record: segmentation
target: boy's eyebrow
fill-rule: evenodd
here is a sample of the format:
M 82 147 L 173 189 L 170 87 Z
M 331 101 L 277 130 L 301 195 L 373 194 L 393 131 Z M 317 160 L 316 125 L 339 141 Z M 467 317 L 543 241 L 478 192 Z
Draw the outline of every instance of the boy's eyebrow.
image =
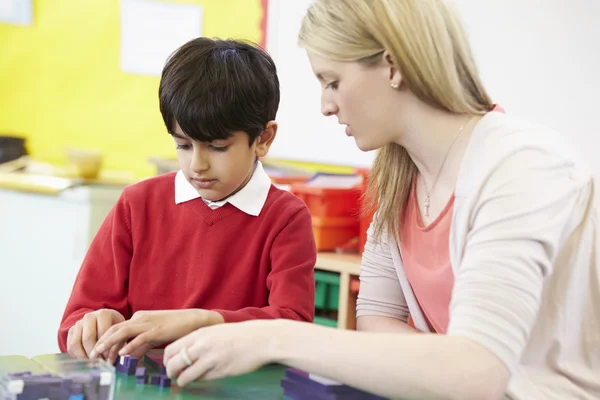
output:
M 188 140 L 190 139 L 186 137 L 175 132 L 169 132 L 173 137 L 184 140 Z
M 188 137 L 178 133 L 169 131 L 169 133 L 172 137 L 177 138 L 183 140 L 192 140 L 192 139 Z M 216 143 L 214 142 L 226 144 L 228 143 L 228 139 L 215 139 L 213 140 L 205 143 Z

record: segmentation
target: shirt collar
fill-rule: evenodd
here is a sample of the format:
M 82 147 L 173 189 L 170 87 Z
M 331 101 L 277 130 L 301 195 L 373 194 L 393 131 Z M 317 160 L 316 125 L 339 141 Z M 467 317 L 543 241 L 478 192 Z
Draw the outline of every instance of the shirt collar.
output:
M 271 185 L 271 180 L 264 170 L 260 161 L 258 161 L 251 178 L 247 184 L 235 194 L 224 200 L 247 214 L 254 216 L 259 215 L 266 201 Z M 175 179 L 175 203 L 178 204 L 200 198 L 201 197 L 194 187 L 187 180 L 180 169 L 177 173 Z

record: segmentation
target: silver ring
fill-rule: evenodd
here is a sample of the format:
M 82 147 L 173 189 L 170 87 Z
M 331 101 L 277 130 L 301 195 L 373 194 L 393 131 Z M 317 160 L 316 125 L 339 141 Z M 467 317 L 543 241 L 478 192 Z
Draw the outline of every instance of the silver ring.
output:
M 189 367 L 192 363 L 190 358 L 185 347 L 182 347 L 179 353 L 180 356 L 185 364 L 185 365 Z

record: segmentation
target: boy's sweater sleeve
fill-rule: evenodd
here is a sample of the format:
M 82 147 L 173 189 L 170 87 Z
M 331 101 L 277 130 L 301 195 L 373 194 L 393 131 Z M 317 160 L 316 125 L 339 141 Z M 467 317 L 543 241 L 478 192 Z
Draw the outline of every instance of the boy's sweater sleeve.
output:
M 59 328 L 58 341 L 60 350 L 65 352 L 67 347 L 67 338 L 69 329 L 87 313 L 101 309 L 113 309 L 122 314 L 126 319 L 130 318 L 127 303 L 129 267 L 133 251 L 131 234 L 130 211 L 126 196 L 126 189 L 106 218 L 92 242 L 77 276 Z
M 226 322 L 238 322 L 255 319 L 272 319 L 281 318 L 312 322 L 314 318 L 314 305 L 315 289 L 314 270 L 317 252 L 312 227 L 312 219 L 307 207 L 303 207 L 292 215 L 287 225 L 282 229 L 274 240 L 270 251 L 271 270 L 267 278 L 267 286 L 269 290 L 269 305 L 265 307 L 249 307 L 234 311 L 217 309 Z

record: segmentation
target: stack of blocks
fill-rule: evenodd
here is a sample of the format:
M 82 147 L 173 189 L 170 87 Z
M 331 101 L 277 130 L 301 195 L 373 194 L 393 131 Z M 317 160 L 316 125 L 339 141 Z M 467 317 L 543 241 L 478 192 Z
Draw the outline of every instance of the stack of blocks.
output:
M 164 366 L 161 362 L 149 356 L 145 356 L 145 361 L 161 373 L 155 374 L 149 374 L 145 367 L 137 367 L 139 359 L 135 357 L 123 356 L 117 359 L 115 365 L 117 372 L 127 375 L 136 377 L 136 382 L 139 384 L 147 384 L 159 386 L 163 388 L 167 388 L 171 386 L 171 380 L 166 374 L 166 370 Z
M 27 370 L 22 372 L 12 373 L 8 374 L 10 381 L 8 385 L 8 390 L 9 398 L 13 398 L 17 400 L 37 400 L 41 399 L 64 400 L 106 400 L 110 398 L 110 392 L 112 380 L 112 374 L 108 373 L 89 374 L 89 373 L 72 374 L 67 377 L 63 377 L 50 374 L 33 374 Z
M 329 379 L 294 369 L 288 369 L 281 383 L 284 393 L 285 398 L 296 400 L 386 400 L 385 398 L 365 392 L 337 382 L 329 380 Z

